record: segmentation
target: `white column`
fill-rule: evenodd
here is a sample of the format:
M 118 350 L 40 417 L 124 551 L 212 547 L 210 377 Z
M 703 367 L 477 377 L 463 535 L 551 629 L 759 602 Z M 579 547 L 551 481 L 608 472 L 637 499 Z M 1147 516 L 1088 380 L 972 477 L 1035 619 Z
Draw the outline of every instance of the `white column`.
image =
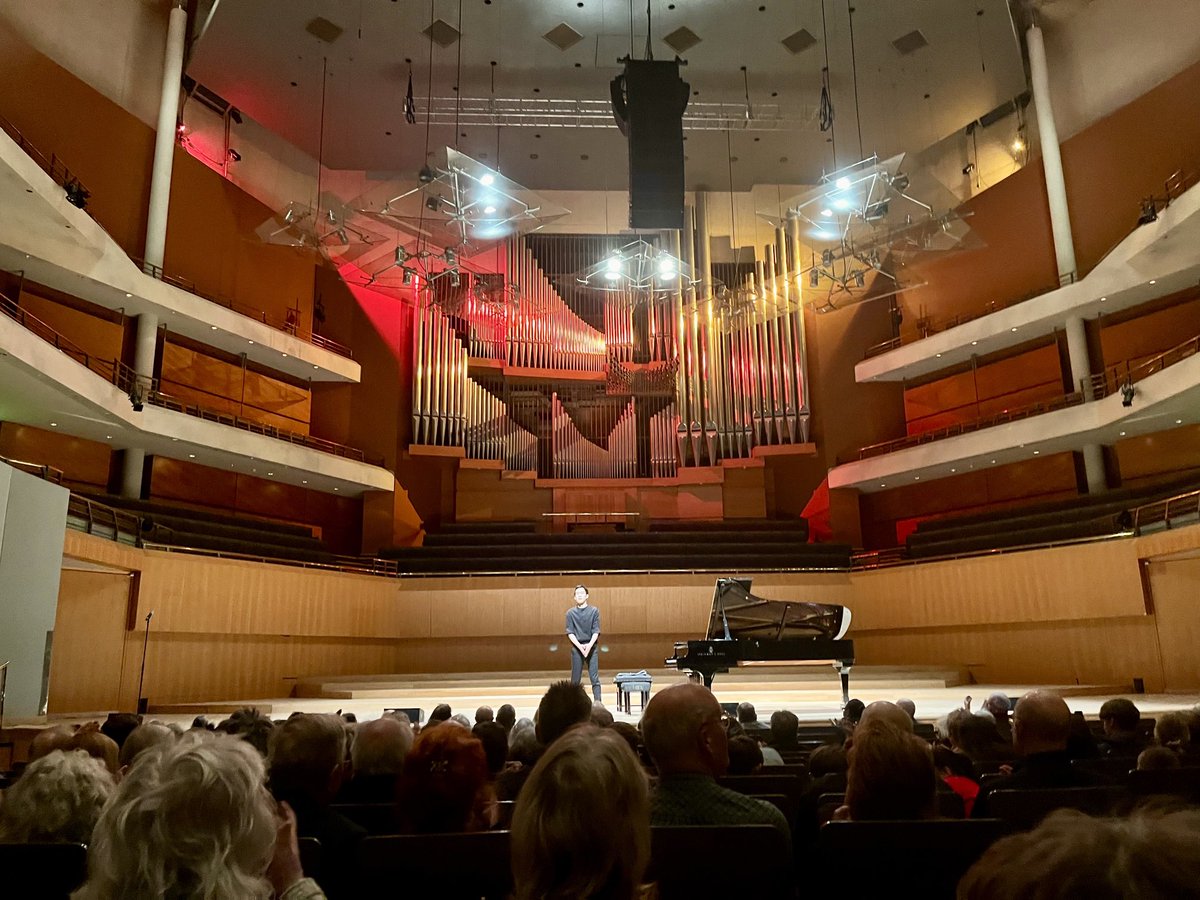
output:
M 1102 447 L 1098 444 L 1084 444 L 1081 449 L 1084 465 L 1088 494 L 1094 494 L 1104 492 L 1107 488 Z
M 1039 132 L 1042 161 L 1044 170 L 1060 284 L 1065 284 L 1076 279 L 1077 268 L 1059 143 L 1050 94 L 1043 34 L 1036 24 L 1027 29 L 1026 36 L 1033 96 Z
M 120 494 L 124 497 L 134 499 L 140 499 L 143 478 L 145 454 L 141 448 L 129 448 L 123 451 L 122 485 Z
M 144 257 L 147 263 L 162 268 L 164 258 L 173 158 L 176 139 L 176 124 L 183 63 L 187 16 L 185 9 L 180 6 L 173 6 L 170 12 L 153 162 Z
M 1079 316 L 1071 316 L 1066 319 L 1065 330 L 1073 390 L 1083 391 L 1085 401 L 1093 399 L 1090 383 L 1090 364 L 1084 320 Z
M 143 313 L 137 317 L 134 353 L 134 370 L 138 378 L 138 387 L 143 390 L 148 390 L 155 374 L 154 365 L 157 346 L 158 318 L 155 313 Z M 122 475 L 122 497 L 137 498 L 141 497 L 145 452 L 139 448 L 129 448 L 124 451 Z

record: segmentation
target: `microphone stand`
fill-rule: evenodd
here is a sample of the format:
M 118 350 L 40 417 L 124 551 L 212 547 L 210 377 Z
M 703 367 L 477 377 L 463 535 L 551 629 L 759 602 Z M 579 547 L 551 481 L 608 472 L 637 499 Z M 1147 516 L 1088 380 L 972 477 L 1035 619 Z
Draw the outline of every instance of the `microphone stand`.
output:
M 148 641 L 150 629 L 150 624 L 154 614 L 154 610 L 150 610 L 145 618 L 146 627 L 145 631 L 137 696 L 137 711 L 138 715 L 145 714 L 148 708 L 148 699 L 142 695 L 143 686 L 148 646 Z

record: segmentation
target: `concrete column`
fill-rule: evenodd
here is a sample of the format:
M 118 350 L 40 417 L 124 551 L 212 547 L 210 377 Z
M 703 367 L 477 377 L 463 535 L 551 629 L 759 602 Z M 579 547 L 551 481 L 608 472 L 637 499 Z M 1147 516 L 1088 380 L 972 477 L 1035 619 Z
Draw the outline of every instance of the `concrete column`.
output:
M 1090 384 L 1091 370 L 1084 319 L 1079 316 L 1070 316 L 1065 323 L 1065 330 L 1073 390 L 1083 391 L 1085 400 L 1093 400 Z
M 1100 444 L 1085 444 L 1081 449 L 1088 492 L 1090 494 L 1097 494 L 1107 490 L 1103 449 Z
M 129 448 L 123 451 L 123 462 L 121 495 L 126 498 L 140 499 L 143 480 L 145 453 L 141 448 Z
M 153 313 L 143 313 L 137 317 L 134 352 L 134 370 L 138 378 L 138 386 L 134 390 L 148 390 L 155 375 L 155 362 L 158 332 L 158 316 Z M 139 448 L 128 448 L 124 453 L 122 472 L 122 496 L 132 498 L 140 498 L 143 479 L 145 452 Z
M 1036 24 L 1027 29 L 1026 38 L 1034 103 L 1039 132 L 1041 153 L 1045 177 L 1060 284 L 1065 284 L 1075 280 L 1077 269 L 1059 142 L 1050 95 L 1048 73 L 1042 32 Z
M 180 88 L 182 73 L 187 17 L 185 9 L 180 6 L 173 6 L 170 12 L 153 162 L 144 257 L 147 263 L 161 268 L 164 260 L 166 233 Z

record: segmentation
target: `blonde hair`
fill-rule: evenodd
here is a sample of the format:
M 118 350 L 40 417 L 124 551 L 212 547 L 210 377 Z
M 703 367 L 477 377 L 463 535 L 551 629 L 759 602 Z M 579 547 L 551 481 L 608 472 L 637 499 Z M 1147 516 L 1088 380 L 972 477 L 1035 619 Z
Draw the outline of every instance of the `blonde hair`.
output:
M 265 789 L 263 764 L 257 752 L 242 740 L 192 732 L 175 741 L 154 746 L 139 755 L 99 819 L 89 851 L 89 878 L 75 900 L 114 900 L 121 897 L 168 897 L 174 900 L 254 900 L 271 897 L 272 889 L 264 875 L 272 854 L 276 830 L 274 803 Z
M 535 767 L 519 796 L 512 823 L 512 861 L 517 900 L 629 900 L 637 895 L 649 858 L 649 797 L 646 775 L 626 742 L 611 730 L 586 725 L 573 729 L 553 743 Z
M 102 762 L 81 751 L 56 750 L 29 764 L 17 782 L 5 792 L 3 804 L 0 808 L 0 842 L 68 842 L 89 843 L 101 810 L 115 788 L 112 776 Z

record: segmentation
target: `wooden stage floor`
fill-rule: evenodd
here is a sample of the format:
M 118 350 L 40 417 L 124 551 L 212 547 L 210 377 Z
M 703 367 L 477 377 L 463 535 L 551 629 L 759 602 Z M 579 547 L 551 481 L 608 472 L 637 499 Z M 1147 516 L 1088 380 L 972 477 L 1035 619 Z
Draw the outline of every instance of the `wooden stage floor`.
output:
M 538 672 L 308 677 L 300 679 L 292 697 L 231 698 L 213 702 L 150 706 L 150 718 L 187 723 L 201 712 L 214 719 L 244 705 L 257 706 L 277 720 L 295 712 L 353 712 L 360 721 L 378 717 L 386 707 L 420 707 L 426 714 L 442 701 L 473 719 L 476 708 L 484 704 L 495 709 L 505 702 L 513 704 L 519 717 L 532 717 L 546 686 L 567 675 L 557 671 Z M 1098 685 L 970 684 L 966 671 L 957 668 L 859 666 L 851 672 L 850 695 L 863 701 L 913 699 L 920 720 L 932 721 L 961 706 L 969 694 L 976 709 L 994 691 L 1016 697 L 1035 688 L 1054 690 L 1067 697 L 1071 708 L 1094 718 L 1102 702 L 1114 696 L 1130 696 L 1145 714 L 1193 706 L 1200 698 L 1193 694 L 1134 695 L 1126 685 Z M 721 702 L 752 702 L 764 722 L 775 709 L 791 709 L 802 721 L 817 722 L 837 718 L 841 713 L 841 695 L 837 674 L 829 665 L 796 667 L 782 666 L 743 668 L 715 678 L 714 692 Z M 635 695 L 631 716 L 617 711 L 614 671 L 600 672 L 604 703 L 618 720 L 636 722 L 640 718 L 639 695 Z M 682 679 L 678 671 L 652 670 L 655 692 Z M 84 717 L 72 716 L 52 719 L 74 721 Z

